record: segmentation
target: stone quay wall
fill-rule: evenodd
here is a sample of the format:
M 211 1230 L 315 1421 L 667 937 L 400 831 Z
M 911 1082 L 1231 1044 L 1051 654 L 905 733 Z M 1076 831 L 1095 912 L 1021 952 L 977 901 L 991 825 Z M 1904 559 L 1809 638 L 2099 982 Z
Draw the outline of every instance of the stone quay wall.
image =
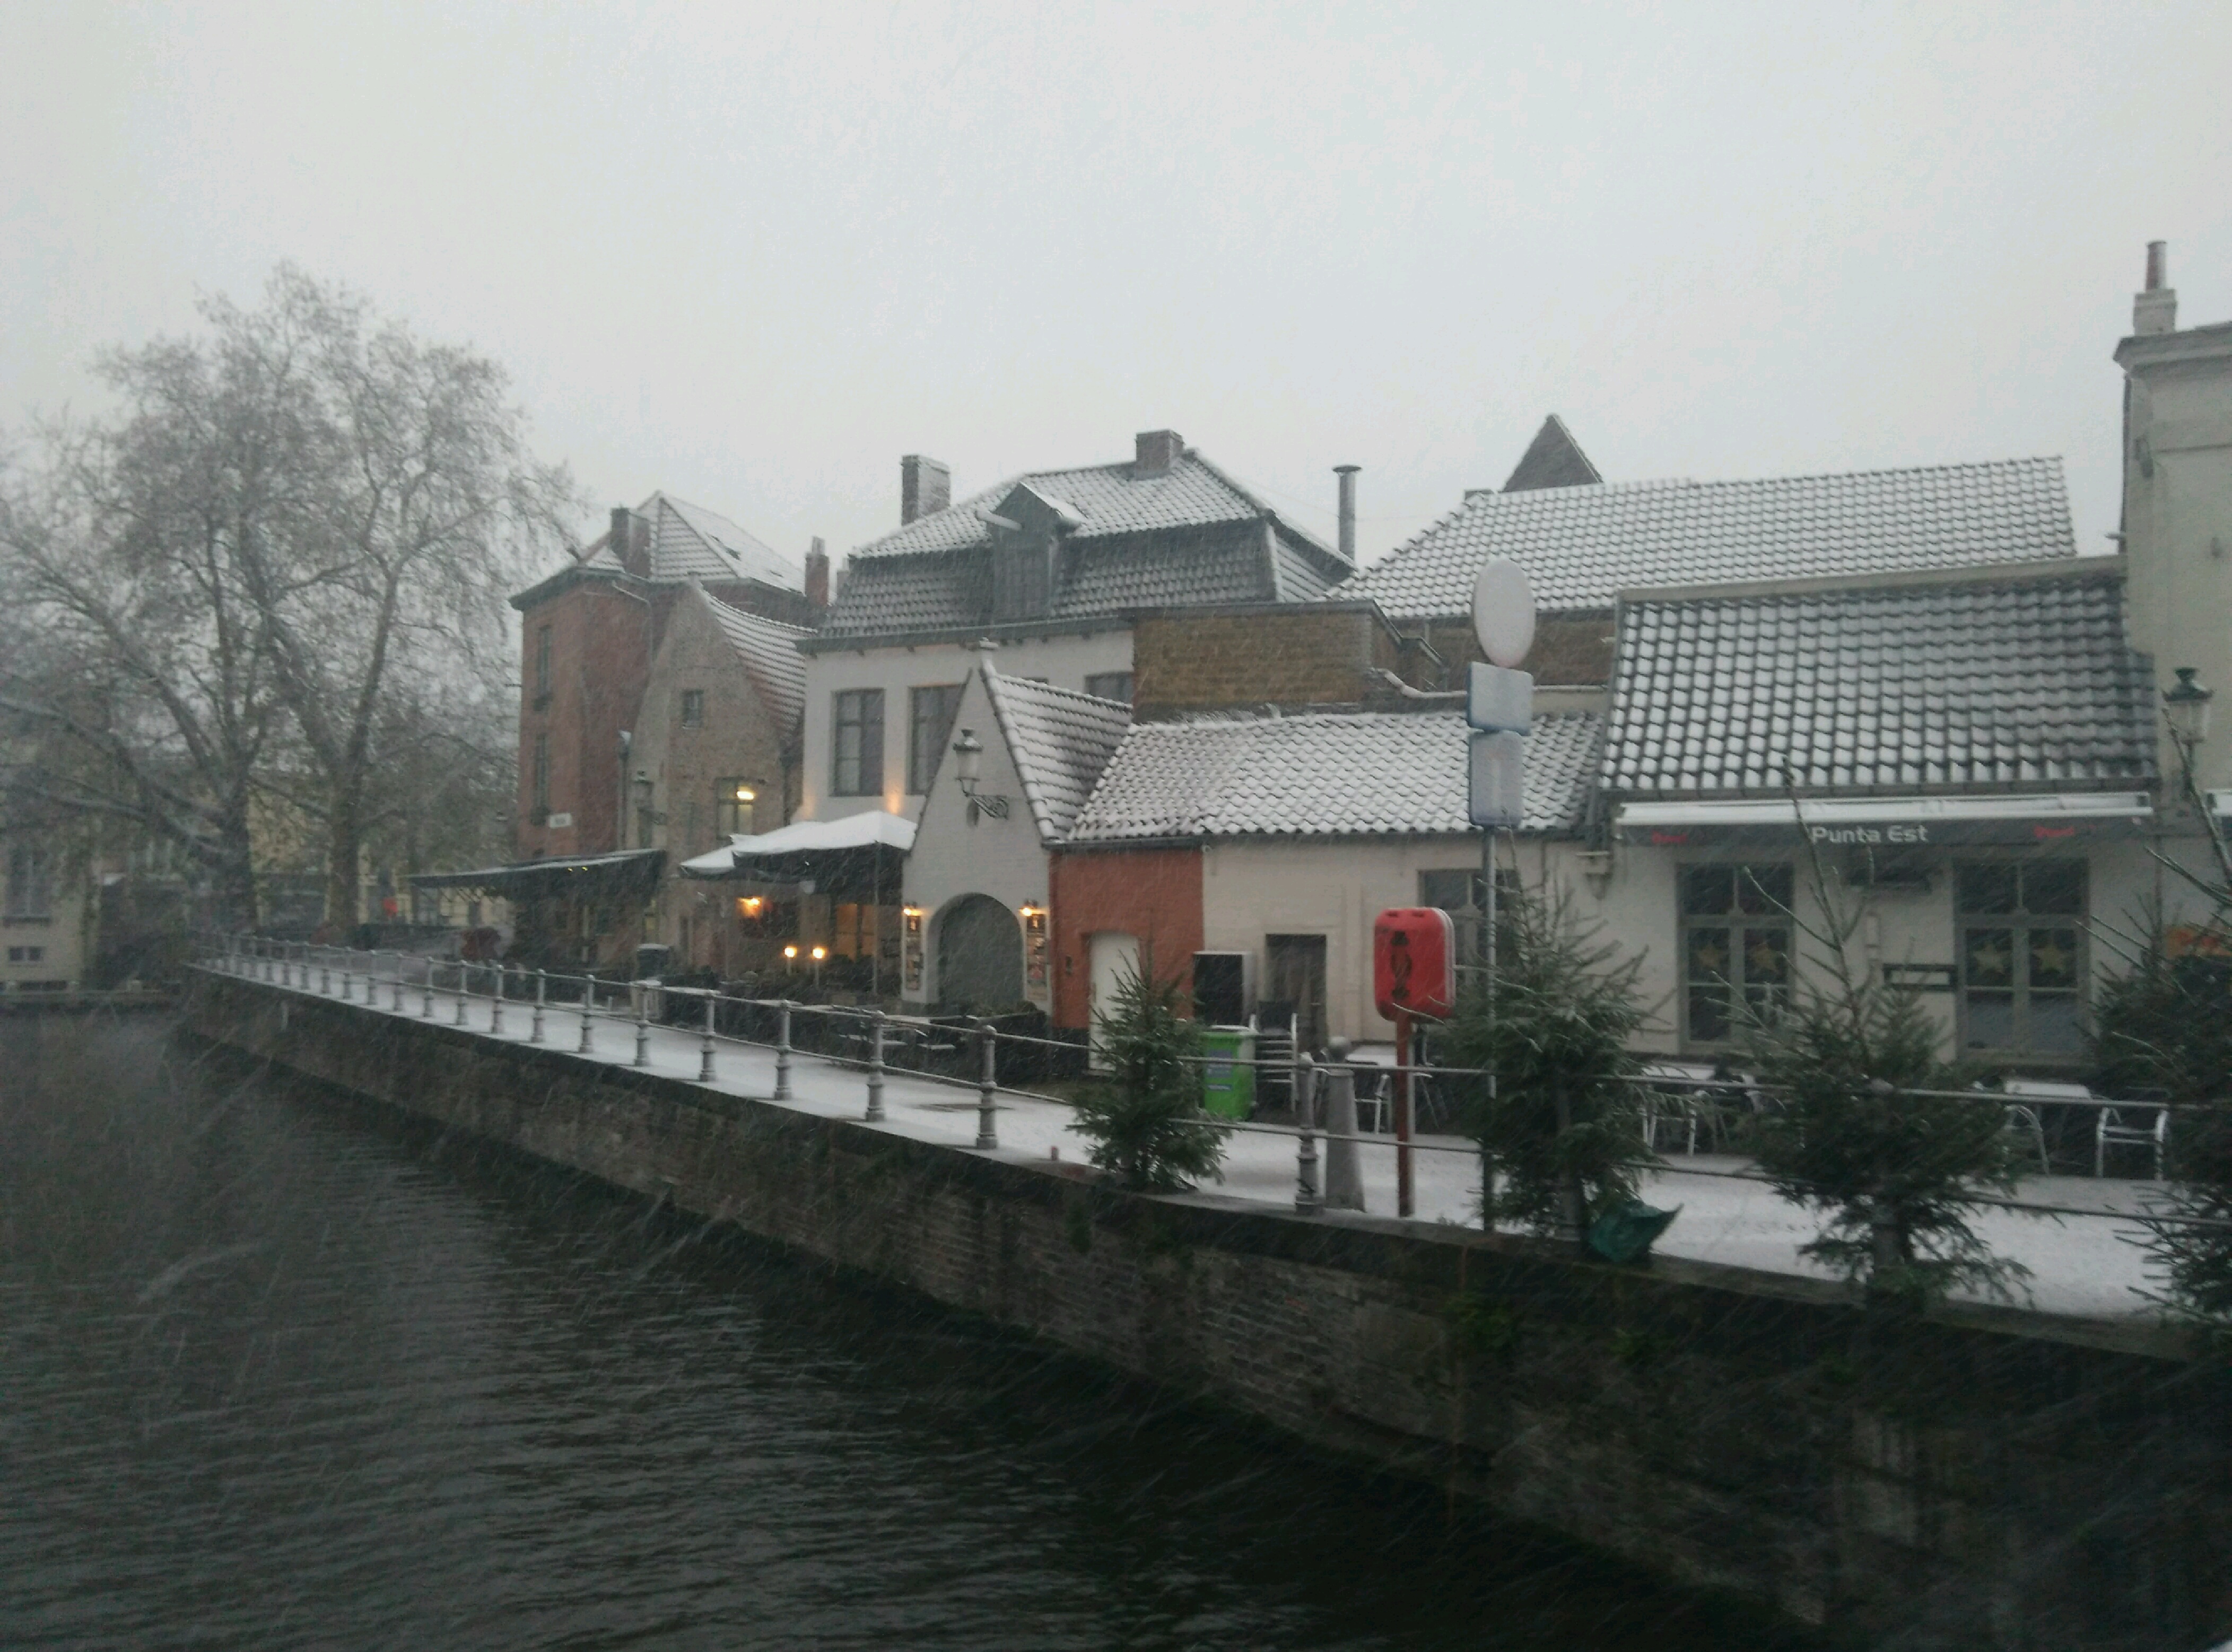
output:
M 1824 1284 L 1663 1258 L 1641 1270 L 1593 1265 L 1526 1239 L 1368 1219 L 1307 1219 L 1210 1195 L 1141 1197 L 1100 1185 L 1082 1168 L 957 1150 L 653 1076 L 217 975 L 196 975 L 184 1008 L 187 1031 L 322 1082 L 714 1219 L 1248 1415 L 1327 1452 L 1437 1486 L 1690 1586 L 1740 1596 L 1820 1629 L 1829 1643 L 1906 1648 L 2201 1649 L 2232 1629 L 2232 1379 L 2169 1332 L 1971 1307 L 1886 1324 Z

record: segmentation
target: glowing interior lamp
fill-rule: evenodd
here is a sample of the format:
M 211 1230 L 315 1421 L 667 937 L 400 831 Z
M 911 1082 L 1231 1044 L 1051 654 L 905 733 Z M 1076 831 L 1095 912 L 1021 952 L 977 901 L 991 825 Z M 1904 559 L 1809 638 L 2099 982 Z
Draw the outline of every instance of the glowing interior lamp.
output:
M 735 790 L 735 800 L 742 803 L 750 803 L 756 801 L 756 792 L 751 787 L 739 786 Z
M 756 919 L 761 916 L 764 904 L 763 897 L 754 896 L 739 897 L 737 903 L 739 915 L 743 917 Z

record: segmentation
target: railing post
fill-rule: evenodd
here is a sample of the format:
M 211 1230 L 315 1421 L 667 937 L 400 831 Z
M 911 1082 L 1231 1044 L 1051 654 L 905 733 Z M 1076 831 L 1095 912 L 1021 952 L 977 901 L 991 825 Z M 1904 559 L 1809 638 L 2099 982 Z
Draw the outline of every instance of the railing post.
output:
M 1301 1055 L 1294 1065 L 1294 1105 L 1299 1129 L 1295 1208 L 1299 1215 L 1314 1215 L 1320 1210 L 1323 1202 L 1319 1178 L 1320 1165 L 1316 1135 L 1314 1088 L 1314 1064 L 1306 1053 Z
M 321 994 L 330 995 L 332 992 L 330 956 L 325 949 L 320 948 L 319 967 Z
M 577 1053 L 587 1054 L 593 1053 L 595 978 L 593 969 L 585 975 Z
M 466 1026 L 468 1014 L 467 989 L 469 983 L 468 967 L 464 960 L 460 959 L 457 965 L 455 1014 L 453 1025 L 462 1027 Z
M 1361 1177 L 1353 1072 L 1346 1059 L 1352 1046 L 1346 1039 L 1334 1038 L 1327 1046 L 1329 1057 L 1326 1126 L 1325 1181 L 1322 1204 L 1327 1208 L 1365 1210 L 1366 1205 Z
M 634 1066 L 640 1068 L 649 1066 L 648 1052 L 649 1026 L 647 1016 L 648 997 L 639 981 L 632 988 L 635 1001 L 636 1014 Z
M 535 972 L 535 994 L 529 1042 L 539 1045 L 545 1041 L 545 1020 L 547 999 L 547 970 L 539 966 Z
M 491 963 L 491 1013 L 489 1030 L 493 1034 L 501 1034 L 503 1030 L 503 1010 L 507 972 L 500 963 Z
M 425 960 L 425 975 L 423 983 L 422 1017 L 431 1019 L 434 1013 L 434 1002 L 436 960 L 430 955 Z
M 998 1147 L 995 1116 L 996 1045 L 995 1024 L 988 1017 L 978 1023 L 978 1035 L 982 1045 L 978 1104 L 978 1126 L 975 1146 L 981 1150 L 995 1150 Z
M 717 993 L 709 989 L 705 997 L 703 1034 L 701 1042 L 699 1082 L 709 1084 L 715 1079 L 715 1020 Z
M 885 1067 L 886 1015 L 881 1009 L 871 1011 L 869 1033 L 870 1044 L 866 1085 L 866 1118 L 867 1122 L 883 1122 L 886 1117 L 884 1100 Z
M 399 948 L 393 955 L 395 960 L 390 1008 L 397 1014 L 403 1010 L 405 993 L 406 955 Z
M 354 969 L 345 962 L 341 978 L 341 997 L 343 1001 L 354 1001 Z
M 778 1029 L 775 1050 L 775 1082 L 773 1099 L 777 1100 L 791 1099 L 791 1016 L 792 1006 L 789 1001 L 784 1000 L 778 1003 Z

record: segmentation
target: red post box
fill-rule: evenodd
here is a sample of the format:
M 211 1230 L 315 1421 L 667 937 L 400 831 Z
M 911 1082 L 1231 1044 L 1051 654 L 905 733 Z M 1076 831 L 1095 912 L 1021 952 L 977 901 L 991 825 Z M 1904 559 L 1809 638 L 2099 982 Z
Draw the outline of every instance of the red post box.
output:
M 1450 1014 L 1457 997 L 1455 934 L 1450 915 L 1440 909 L 1411 908 L 1384 910 L 1375 921 L 1373 950 L 1375 1003 L 1380 1015 L 1393 1021 L 1419 1016 L 1442 1020 Z

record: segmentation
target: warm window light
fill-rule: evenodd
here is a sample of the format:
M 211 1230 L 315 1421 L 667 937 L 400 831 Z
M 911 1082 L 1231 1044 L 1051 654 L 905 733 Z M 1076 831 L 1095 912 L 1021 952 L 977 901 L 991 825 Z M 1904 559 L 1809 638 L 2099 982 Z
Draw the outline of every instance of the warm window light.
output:
M 735 791 L 735 798 L 737 802 L 749 803 L 756 801 L 756 792 L 750 787 L 738 786 Z
M 756 918 L 761 915 L 763 906 L 763 897 L 738 897 L 737 907 L 740 917 L 747 918 Z

